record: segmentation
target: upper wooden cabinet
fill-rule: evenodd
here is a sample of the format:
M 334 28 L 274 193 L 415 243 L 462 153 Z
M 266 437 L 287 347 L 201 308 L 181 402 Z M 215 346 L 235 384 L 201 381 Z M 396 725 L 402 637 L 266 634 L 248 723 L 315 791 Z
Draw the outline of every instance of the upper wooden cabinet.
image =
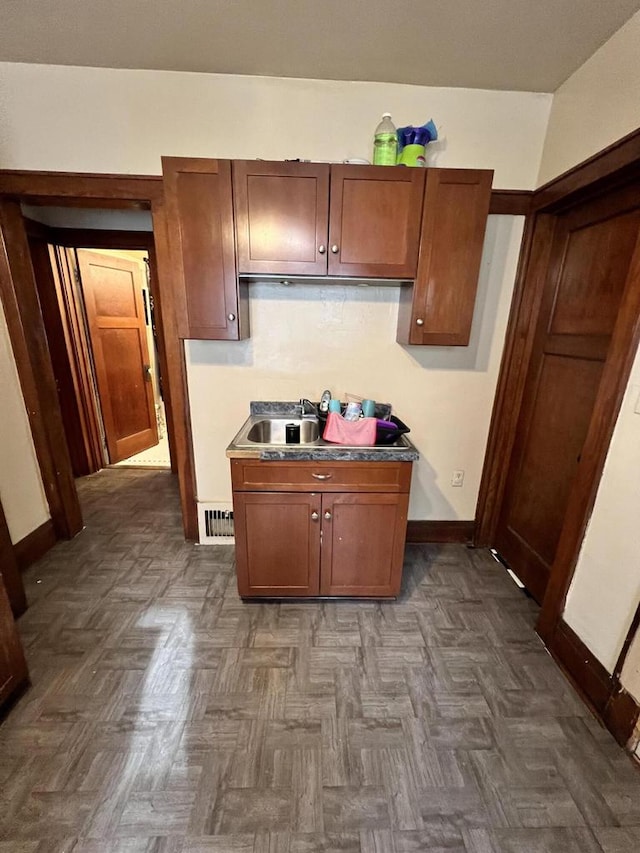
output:
M 493 171 L 452 169 L 427 169 L 418 267 L 413 287 L 404 289 L 401 298 L 397 339 L 400 343 L 420 345 L 465 346 L 469 343 L 486 224 L 491 194 Z
M 236 224 L 238 267 L 240 274 L 325 275 L 327 271 L 328 210 L 329 202 L 329 166 L 324 164 L 278 163 L 255 161 L 233 161 L 233 184 Z
M 233 161 L 233 176 L 239 274 L 312 275 L 412 279 L 416 273 L 424 181 L 422 170 L 363 166 Z
M 177 305 L 178 335 L 182 338 L 236 340 L 248 335 L 248 315 L 245 302 L 240 293 L 236 269 L 232 194 L 230 161 L 199 158 L 165 158 L 162 162 L 168 220 L 172 270 Z

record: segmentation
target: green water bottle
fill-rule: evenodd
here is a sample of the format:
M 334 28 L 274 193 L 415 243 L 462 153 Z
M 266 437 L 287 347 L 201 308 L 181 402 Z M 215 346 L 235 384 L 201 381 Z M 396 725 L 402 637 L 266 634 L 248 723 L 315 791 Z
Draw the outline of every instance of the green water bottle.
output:
M 390 166 L 396 165 L 397 153 L 397 137 L 396 128 L 392 122 L 390 113 L 384 113 L 381 121 L 376 128 L 374 138 L 373 165 Z

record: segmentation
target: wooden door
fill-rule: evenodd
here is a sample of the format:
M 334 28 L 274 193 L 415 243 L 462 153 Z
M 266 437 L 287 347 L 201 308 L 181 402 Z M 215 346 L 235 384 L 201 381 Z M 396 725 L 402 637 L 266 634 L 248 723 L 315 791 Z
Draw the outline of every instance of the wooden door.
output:
M 563 524 L 566 508 L 589 426 L 621 300 L 640 233 L 640 199 L 636 191 L 626 190 L 583 204 L 557 217 L 541 304 L 494 545 L 538 602 L 542 602 Z
M 321 499 L 318 493 L 238 493 L 234 495 L 234 514 L 236 534 L 236 565 L 239 594 L 244 597 L 261 596 L 302 596 L 317 595 L 319 590 L 320 521 Z
M 23 685 L 28 681 L 28 672 L 22 647 L 5 588 L 0 577 L 0 706 L 7 700 Z
M 493 171 L 446 169 L 428 169 L 427 173 L 418 265 L 413 288 L 403 289 L 398 319 L 398 342 L 416 345 L 465 346 L 469 344 L 486 225 L 489 208 Z
M 236 269 L 230 161 L 199 158 L 163 158 L 162 162 L 171 254 L 171 275 L 176 301 L 178 333 L 181 338 L 220 340 L 237 340 L 248 335 L 248 310 L 246 294 L 239 286 Z
M 237 243 L 238 265 L 240 274 L 325 275 L 327 270 L 327 253 L 329 186 L 329 166 L 321 164 L 279 163 L 252 161 L 233 161 L 233 180 Z
M 109 460 L 113 464 L 158 444 L 158 435 L 148 350 L 143 298 L 143 273 L 137 262 L 79 249 L 77 254 L 90 334 L 98 390 L 102 412 Z
M 416 273 L 425 172 L 421 169 L 339 165 L 331 167 L 329 246 L 328 270 L 330 275 L 372 278 L 390 278 L 413 279 Z
M 322 498 L 322 530 L 320 591 L 321 595 L 346 596 L 395 597 L 400 593 L 406 531 L 409 494 L 361 493 L 325 493 Z

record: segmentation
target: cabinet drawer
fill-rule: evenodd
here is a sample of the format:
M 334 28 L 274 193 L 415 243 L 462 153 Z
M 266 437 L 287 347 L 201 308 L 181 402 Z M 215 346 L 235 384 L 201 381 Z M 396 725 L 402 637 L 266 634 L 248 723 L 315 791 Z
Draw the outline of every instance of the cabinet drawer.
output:
M 231 464 L 233 491 L 293 491 L 336 492 L 348 490 L 354 492 L 384 492 L 409 493 L 412 462 L 273 462 L 256 460 L 232 459 Z

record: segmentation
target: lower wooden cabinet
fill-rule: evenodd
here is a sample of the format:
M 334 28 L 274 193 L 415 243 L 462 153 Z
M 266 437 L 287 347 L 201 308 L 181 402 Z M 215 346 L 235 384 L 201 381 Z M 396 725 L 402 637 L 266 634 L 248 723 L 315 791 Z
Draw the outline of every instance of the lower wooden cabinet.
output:
M 353 463 L 333 463 L 321 474 L 333 476 L 320 481 L 317 491 L 301 491 L 301 484 L 318 472 L 319 464 L 310 462 L 259 463 L 234 460 L 234 508 L 238 588 L 241 597 L 294 597 L 329 596 L 393 598 L 400 592 L 407 520 L 411 463 L 376 463 L 388 467 L 386 476 L 376 476 L 392 490 L 372 492 L 371 478 L 366 476 L 366 463 L 360 464 L 363 482 L 361 490 L 355 480 Z M 245 490 L 251 479 L 247 474 L 248 466 L 262 491 Z M 350 481 L 349 491 L 335 491 L 340 479 Z M 266 491 L 263 484 L 276 481 L 279 491 Z M 288 471 L 291 484 L 283 482 Z

